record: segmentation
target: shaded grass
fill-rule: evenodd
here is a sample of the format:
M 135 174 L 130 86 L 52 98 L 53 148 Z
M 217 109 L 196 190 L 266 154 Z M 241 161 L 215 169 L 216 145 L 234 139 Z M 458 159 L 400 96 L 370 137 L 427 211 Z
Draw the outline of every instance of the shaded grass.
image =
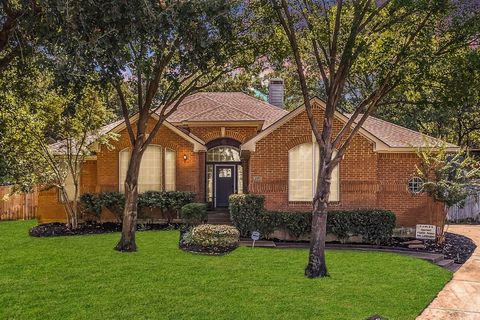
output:
M 303 274 L 308 251 L 296 249 L 284 249 L 280 250 L 242 247 L 227 256 L 218 257 L 197 255 L 180 251 L 177 247 L 178 231 L 151 231 L 137 233 L 139 251 L 135 253 L 120 253 L 112 250 L 120 234 L 112 234 L 50 238 L 31 238 L 26 233 L 35 222 L 1 222 L 0 227 L 0 319 L 365 319 L 368 315 L 379 314 L 392 319 L 414 319 L 451 277 L 451 273 L 427 262 L 395 254 L 374 252 L 328 251 L 327 255 L 330 277 L 322 279 L 306 279 Z

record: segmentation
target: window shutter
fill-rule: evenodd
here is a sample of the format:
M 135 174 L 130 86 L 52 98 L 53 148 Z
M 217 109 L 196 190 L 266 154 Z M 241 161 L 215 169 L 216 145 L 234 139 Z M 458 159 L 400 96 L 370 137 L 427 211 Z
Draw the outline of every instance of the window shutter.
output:
M 165 190 L 168 191 L 175 191 L 176 187 L 176 152 L 172 150 L 168 149 L 165 149 Z

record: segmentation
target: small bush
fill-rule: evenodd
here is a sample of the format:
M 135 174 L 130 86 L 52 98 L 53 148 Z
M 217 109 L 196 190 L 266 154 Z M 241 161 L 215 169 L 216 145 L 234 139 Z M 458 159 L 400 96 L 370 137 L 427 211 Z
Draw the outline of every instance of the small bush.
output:
M 191 203 L 184 205 L 181 210 L 182 217 L 187 225 L 191 226 L 200 224 L 206 222 L 208 218 L 207 213 L 207 205 L 204 203 Z
M 125 194 L 118 192 L 104 192 L 99 194 L 99 199 L 102 207 L 104 207 L 111 211 L 119 222 L 123 222 L 123 214 L 125 203 Z
M 251 231 L 259 230 L 261 232 L 262 227 L 265 226 L 264 222 L 268 220 L 268 216 L 265 215 L 264 210 L 264 197 L 259 195 L 247 194 L 234 194 L 229 197 L 229 208 L 231 217 L 233 224 L 237 227 L 240 232 L 241 236 L 248 237 Z
M 239 242 L 240 233 L 236 228 L 231 226 L 225 225 L 218 225 L 204 224 L 192 228 L 184 237 L 185 243 L 189 245 L 196 245 L 206 247 L 215 246 L 230 247 L 237 246 Z
M 84 213 L 88 213 L 92 215 L 96 218 L 99 219 L 101 214 L 102 208 L 102 203 L 101 203 L 99 195 L 94 193 L 86 193 L 80 196 L 80 203 L 82 207 L 82 212 Z

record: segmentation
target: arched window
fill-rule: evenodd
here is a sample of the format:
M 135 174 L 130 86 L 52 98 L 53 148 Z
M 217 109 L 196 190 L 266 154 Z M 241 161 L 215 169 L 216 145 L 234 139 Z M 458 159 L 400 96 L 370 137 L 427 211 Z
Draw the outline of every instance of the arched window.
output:
M 207 155 L 207 161 L 210 162 L 240 162 L 240 154 L 239 149 L 231 146 L 218 146 L 208 150 Z
M 143 155 L 139 171 L 138 190 L 139 194 L 146 191 L 161 191 L 162 187 L 162 150 L 161 146 L 155 145 L 148 146 Z M 123 149 L 119 154 L 119 187 L 121 192 L 124 192 L 124 185 L 130 159 L 130 149 Z
M 304 143 L 289 150 L 289 189 L 288 191 L 289 201 L 312 201 L 315 191 L 318 173 L 320 153 L 318 144 L 314 143 Z M 329 202 L 339 201 L 339 175 L 338 164 L 333 170 L 332 173 Z

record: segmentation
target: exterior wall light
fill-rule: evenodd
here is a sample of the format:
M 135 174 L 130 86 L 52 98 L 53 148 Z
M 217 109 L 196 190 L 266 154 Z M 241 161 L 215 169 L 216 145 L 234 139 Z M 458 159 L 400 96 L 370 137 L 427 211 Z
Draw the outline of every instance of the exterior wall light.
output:
M 183 156 L 184 161 L 188 160 L 188 157 L 185 153 Z

